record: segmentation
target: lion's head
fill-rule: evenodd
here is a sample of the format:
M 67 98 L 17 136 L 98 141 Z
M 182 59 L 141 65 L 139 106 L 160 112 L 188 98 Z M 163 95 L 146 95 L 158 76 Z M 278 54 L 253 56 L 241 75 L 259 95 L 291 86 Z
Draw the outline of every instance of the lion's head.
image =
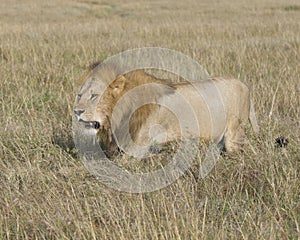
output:
M 96 82 L 92 81 L 85 84 L 77 95 L 75 107 L 74 112 L 77 119 L 81 122 L 85 123 L 86 128 L 100 129 L 100 127 L 109 128 L 109 120 L 112 113 L 113 108 L 118 99 L 120 98 L 123 87 L 125 80 L 123 76 L 120 76 L 111 84 L 107 86 L 103 81 Z M 106 89 L 103 91 L 101 95 L 101 89 Z

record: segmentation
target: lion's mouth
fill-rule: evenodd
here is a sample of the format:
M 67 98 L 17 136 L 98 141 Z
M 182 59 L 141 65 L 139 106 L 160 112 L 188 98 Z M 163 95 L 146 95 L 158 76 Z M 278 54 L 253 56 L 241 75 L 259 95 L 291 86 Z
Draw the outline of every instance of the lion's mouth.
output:
M 85 128 L 88 129 L 99 129 L 100 127 L 100 123 L 96 121 L 85 121 L 81 119 L 78 121 L 84 123 Z

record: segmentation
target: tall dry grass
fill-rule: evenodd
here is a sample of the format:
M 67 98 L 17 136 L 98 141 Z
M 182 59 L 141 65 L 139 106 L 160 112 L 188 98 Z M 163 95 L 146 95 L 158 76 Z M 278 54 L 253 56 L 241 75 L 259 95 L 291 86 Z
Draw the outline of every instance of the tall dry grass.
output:
M 0 239 L 297 239 L 300 233 L 299 224 L 299 199 L 300 89 L 299 85 L 300 39 L 300 6 L 297 0 L 231 1 L 91 1 L 68 0 L 53 1 L 14 0 L 0 2 L 0 74 L 1 78 L 0 103 Z M 76 153 L 72 138 L 71 116 L 74 98 L 78 87 L 76 83 L 88 64 L 127 49 L 147 46 L 156 46 L 174 49 L 192 57 L 201 64 L 214 76 L 229 76 L 242 79 L 251 88 L 261 130 L 258 135 L 248 134 L 257 155 L 247 148 L 244 152 L 222 157 L 209 176 L 204 179 L 195 179 L 196 167 L 169 187 L 153 193 L 141 194 L 125 194 L 109 189 L 91 176 L 83 166 Z M 287 137 L 290 143 L 287 149 L 274 149 L 274 138 L 281 135 Z

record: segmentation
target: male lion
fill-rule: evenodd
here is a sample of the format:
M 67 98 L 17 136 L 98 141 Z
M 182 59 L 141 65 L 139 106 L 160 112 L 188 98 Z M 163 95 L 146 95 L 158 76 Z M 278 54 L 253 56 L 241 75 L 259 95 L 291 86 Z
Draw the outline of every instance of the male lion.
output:
M 231 79 L 216 78 L 192 83 L 186 82 L 174 83 L 168 80 L 159 79 L 141 70 L 137 70 L 121 75 L 117 67 L 111 65 L 99 64 L 94 66 L 84 79 L 84 83 L 78 94 L 75 105 L 74 112 L 78 121 L 83 123 L 88 134 L 97 135 L 101 146 L 105 150 L 113 149 L 121 145 L 123 150 L 130 141 L 139 146 L 148 146 L 152 143 L 164 143 L 181 139 L 183 130 L 180 122 L 181 118 L 185 118 L 185 106 L 190 107 L 195 117 L 192 121 L 196 119 L 198 126 L 190 130 L 190 135 L 206 141 L 222 142 L 226 151 L 231 152 L 240 148 L 245 141 L 244 128 L 249 119 L 256 133 L 258 128 L 253 107 L 251 101 L 248 87 L 239 80 Z M 166 104 L 173 103 L 173 107 L 177 108 L 175 113 Z M 185 119 L 187 127 L 189 120 Z M 149 103 L 149 96 L 152 99 Z M 134 90 L 134 94 L 129 93 Z

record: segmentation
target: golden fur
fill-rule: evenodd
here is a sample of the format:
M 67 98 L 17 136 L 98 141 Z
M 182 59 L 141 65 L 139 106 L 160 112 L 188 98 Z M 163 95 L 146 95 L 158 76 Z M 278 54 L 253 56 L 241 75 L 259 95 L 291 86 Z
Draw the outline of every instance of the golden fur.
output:
M 99 129 L 93 129 L 92 132 L 98 136 L 101 146 L 107 149 L 112 148 L 116 148 L 115 136 L 117 136 L 118 143 L 128 142 L 128 137 L 133 140 L 135 144 L 142 146 L 148 145 L 154 139 L 159 142 L 163 142 L 177 140 L 181 138 L 181 131 L 178 116 L 168 109 L 157 104 L 162 100 L 171 98 L 171 102 L 177 102 L 176 93 L 184 97 L 192 108 L 198 121 L 199 127 L 199 132 L 191 132 L 191 134 L 205 140 L 214 140 L 217 142 L 224 141 L 225 148 L 230 152 L 239 148 L 243 142 L 244 134 L 243 129 L 246 121 L 250 120 L 253 126 L 254 130 L 258 130 L 254 113 L 250 100 L 249 90 L 241 81 L 234 79 L 224 79 L 220 78 L 212 79 L 197 83 L 193 85 L 188 82 L 174 83 L 168 80 L 159 79 L 140 70 L 136 70 L 123 75 L 121 74 L 121 70 L 111 65 L 104 65 L 100 63 L 93 66 L 85 78 L 85 82 L 79 92 L 79 98 L 76 102 L 75 107 L 75 113 L 82 112 L 80 115 L 76 114 L 77 118 L 83 122 L 92 124 L 99 122 Z M 156 124 L 160 124 L 165 131 L 166 135 L 166 139 L 158 138 L 156 139 L 149 136 L 149 128 Z M 135 109 L 132 108 L 147 100 L 151 95 L 152 102 Z M 139 91 L 136 91 L 134 96 L 129 95 L 136 87 L 140 87 Z M 214 101 L 219 98 L 216 105 L 210 106 L 210 99 Z M 116 108 L 119 99 L 122 98 L 121 107 Z M 126 129 L 126 122 L 129 118 L 129 133 Z M 207 94 L 207 89 L 211 89 L 212 93 Z M 215 96 L 216 91 L 219 95 Z

